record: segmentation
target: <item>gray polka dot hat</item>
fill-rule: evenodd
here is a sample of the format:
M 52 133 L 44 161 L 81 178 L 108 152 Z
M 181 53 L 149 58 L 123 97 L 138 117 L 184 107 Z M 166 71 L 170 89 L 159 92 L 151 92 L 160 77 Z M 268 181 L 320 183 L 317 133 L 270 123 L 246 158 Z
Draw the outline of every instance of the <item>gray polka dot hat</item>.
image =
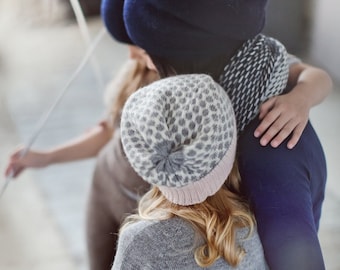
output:
M 234 112 L 230 100 L 222 87 L 209 76 L 204 74 L 192 74 L 188 75 L 179 75 L 160 80 L 140 89 L 129 97 L 122 111 L 121 126 L 121 134 L 122 144 L 127 157 L 133 168 L 145 181 L 157 186 L 168 200 L 178 205 L 190 205 L 200 203 L 220 189 L 230 172 L 234 162 L 237 136 Z

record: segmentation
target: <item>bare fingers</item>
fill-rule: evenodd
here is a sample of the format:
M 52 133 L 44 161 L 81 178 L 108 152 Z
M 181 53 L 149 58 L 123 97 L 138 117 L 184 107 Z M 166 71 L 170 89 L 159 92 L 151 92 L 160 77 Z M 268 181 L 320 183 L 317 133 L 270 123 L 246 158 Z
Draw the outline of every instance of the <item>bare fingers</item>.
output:
M 287 122 L 283 121 L 281 122 L 279 118 L 277 121 L 273 123 L 263 135 L 260 140 L 260 144 L 263 146 L 270 144 L 273 148 L 277 148 L 281 143 L 283 143 L 290 135 L 291 137 L 287 143 L 287 148 L 290 149 L 294 148 L 298 142 L 303 132 L 305 125 L 306 124 L 295 120 L 291 120 Z

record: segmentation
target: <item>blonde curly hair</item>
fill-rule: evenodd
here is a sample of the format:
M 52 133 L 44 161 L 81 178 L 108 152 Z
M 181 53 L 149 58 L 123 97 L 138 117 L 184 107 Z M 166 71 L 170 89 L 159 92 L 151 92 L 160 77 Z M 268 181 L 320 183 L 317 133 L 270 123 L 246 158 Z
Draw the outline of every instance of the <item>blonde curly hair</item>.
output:
M 125 103 L 129 96 L 140 88 L 149 84 L 159 79 L 158 73 L 154 71 L 147 68 L 145 63 L 136 59 L 129 59 L 125 63 L 112 81 L 108 86 L 105 93 L 104 98 L 104 102 L 108 110 L 108 116 L 109 120 L 108 123 L 112 128 L 120 122 L 121 111 Z
M 240 228 L 249 227 L 249 237 L 252 233 L 255 226 L 255 219 L 248 205 L 240 195 L 239 190 L 240 177 L 236 163 L 234 167 L 223 187 L 217 193 L 207 198 L 203 203 L 187 206 L 183 206 L 174 204 L 167 200 L 155 185 L 140 200 L 137 213 L 126 218 L 120 230 L 123 230 L 130 224 L 140 220 L 163 220 L 175 217 L 179 217 L 191 223 L 205 240 L 205 244 L 199 247 L 195 251 L 195 259 L 198 265 L 202 267 L 207 267 L 213 264 L 218 258 L 222 257 L 232 266 L 237 266 L 245 255 L 245 251 L 236 242 L 236 230 Z

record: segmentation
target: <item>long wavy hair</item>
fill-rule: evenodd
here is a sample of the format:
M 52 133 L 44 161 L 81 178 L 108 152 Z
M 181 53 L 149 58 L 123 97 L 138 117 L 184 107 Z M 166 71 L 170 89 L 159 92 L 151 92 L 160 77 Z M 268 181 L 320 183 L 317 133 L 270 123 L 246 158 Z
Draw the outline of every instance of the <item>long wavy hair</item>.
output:
M 205 243 L 197 248 L 194 253 L 197 264 L 202 267 L 207 267 L 213 264 L 218 258 L 222 257 L 232 266 L 237 266 L 245 255 L 245 251 L 236 243 L 236 230 L 240 228 L 249 227 L 249 233 L 248 238 L 252 234 L 255 224 L 255 219 L 247 204 L 240 194 L 239 189 L 240 178 L 236 162 L 234 167 L 223 187 L 216 193 L 208 198 L 202 203 L 189 206 L 182 206 L 174 204 L 167 200 L 155 185 L 140 200 L 137 213 L 126 218 L 120 230 L 123 230 L 130 224 L 142 220 L 165 220 L 174 217 L 179 217 L 191 223 L 196 230 L 204 239 Z
M 120 118 L 122 109 L 125 103 L 129 96 L 140 88 L 149 84 L 159 79 L 159 76 L 157 72 L 147 68 L 145 63 L 140 61 L 137 59 L 129 59 L 122 67 L 110 84 L 108 86 L 105 93 L 104 97 L 104 101 L 108 110 L 109 120 L 109 124 L 113 127 L 120 122 Z

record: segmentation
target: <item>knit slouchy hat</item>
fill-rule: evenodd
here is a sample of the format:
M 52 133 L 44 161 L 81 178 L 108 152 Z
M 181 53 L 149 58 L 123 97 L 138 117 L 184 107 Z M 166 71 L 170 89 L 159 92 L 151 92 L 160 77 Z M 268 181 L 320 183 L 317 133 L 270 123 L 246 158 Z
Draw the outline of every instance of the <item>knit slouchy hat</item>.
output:
M 231 102 L 222 87 L 214 81 L 210 76 L 202 74 L 193 74 L 189 75 L 179 75 L 160 80 L 140 89 L 129 97 L 122 111 L 121 124 L 121 134 L 122 144 L 127 157 L 133 168 L 145 181 L 157 186 L 168 200 L 178 205 L 190 205 L 202 202 L 208 197 L 216 193 L 221 187 L 227 178 L 232 168 L 235 156 L 237 136 L 235 118 Z
M 227 53 L 233 53 L 246 40 L 252 38 L 263 30 L 265 19 L 265 9 L 267 0 L 103 0 L 101 10 L 103 20 L 108 30 L 114 38 L 121 42 L 137 45 L 153 55 L 164 58 L 183 59 L 191 60 L 197 57 L 206 58 Z

